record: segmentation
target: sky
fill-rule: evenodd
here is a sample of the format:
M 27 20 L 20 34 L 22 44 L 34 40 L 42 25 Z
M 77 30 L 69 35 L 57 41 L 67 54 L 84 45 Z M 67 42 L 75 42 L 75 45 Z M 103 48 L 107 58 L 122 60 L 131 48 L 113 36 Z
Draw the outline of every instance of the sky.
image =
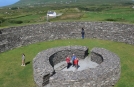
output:
M 7 6 L 15 3 L 19 1 L 20 0 L 0 0 L 0 7 L 5 6 Z

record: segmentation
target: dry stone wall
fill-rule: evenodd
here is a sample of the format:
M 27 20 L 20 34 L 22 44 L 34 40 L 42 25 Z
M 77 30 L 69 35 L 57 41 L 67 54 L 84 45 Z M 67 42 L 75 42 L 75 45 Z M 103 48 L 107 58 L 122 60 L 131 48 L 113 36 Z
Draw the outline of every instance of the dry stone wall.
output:
M 54 65 L 59 63 L 66 60 L 64 59 L 69 55 L 75 54 L 78 58 L 83 59 L 88 55 L 88 48 L 84 46 L 62 46 L 64 47 L 59 47 L 48 49 L 38 53 L 36 57 L 33 59 L 33 63 L 34 77 L 34 81 L 36 82 L 37 86 L 42 87 L 49 83 L 49 79 L 52 74 L 53 76 L 54 71 L 55 73 L 54 66 Z M 61 87 L 65 87 L 63 86 L 58 86 Z M 51 85 L 50 87 L 52 87 Z
M 1 52 L 12 49 L 18 47 L 34 43 L 44 41 L 60 39 L 77 38 L 81 38 L 81 28 L 83 27 L 85 30 L 85 38 L 94 38 L 106 40 L 110 40 L 114 41 L 127 43 L 130 44 L 134 44 L 134 25 L 125 24 L 109 22 L 53 22 L 55 23 L 48 22 L 50 23 L 39 24 L 24 26 L 17 27 L 5 28 L 0 30 L 0 52 Z
M 72 53 L 70 54 L 76 53 L 77 55 L 80 51 L 81 53 L 81 57 L 78 57 L 83 59 L 83 58 L 88 55 L 84 55 L 89 53 L 87 53 L 88 48 L 84 46 L 71 46 L 71 50 L 69 46 L 64 46 L 66 47 L 62 47 L 52 48 L 41 52 L 34 58 L 33 62 L 34 78 L 34 80 L 38 87 L 113 87 L 120 77 L 120 72 L 121 68 L 120 65 L 120 61 L 119 57 L 115 54 L 103 48 L 93 48 L 90 55 L 93 61 L 94 61 L 100 65 L 95 68 L 90 68 L 80 71 L 75 72 L 71 71 L 57 71 L 57 72 L 53 74 L 54 69 L 52 65 L 51 66 L 51 61 L 58 63 L 59 63 L 62 61 L 60 60 L 65 61 L 65 57 L 69 54 L 71 53 L 67 52 L 69 49 Z M 63 54 L 63 58 L 58 56 L 62 56 L 60 55 Z M 60 57 L 59 58 L 59 60 L 57 60 L 57 57 Z M 54 60 L 56 57 L 56 61 Z M 52 54 L 53 56 L 53 57 L 51 56 Z M 65 55 L 64 53 L 65 51 Z M 52 60 L 50 61 L 48 60 Z

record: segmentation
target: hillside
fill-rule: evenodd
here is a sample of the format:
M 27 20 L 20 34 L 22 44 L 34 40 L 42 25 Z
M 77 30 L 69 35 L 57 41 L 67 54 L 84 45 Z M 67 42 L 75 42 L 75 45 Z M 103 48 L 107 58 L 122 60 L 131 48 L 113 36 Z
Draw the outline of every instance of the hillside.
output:
M 37 23 L 42 23 L 46 22 L 47 18 L 46 15 L 48 11 L 54 11 L 58 14 L 56 15 L 62 14 L 64 15 L 59 16 L 55 17 L 57 18 L 49 18 L 49 21 L 53 22 L 56 21 L 106 21 L 121 22 L 130 23 L 134 23 L 134 19 L 133 14 L 134 16 L 134 10 L 132 7 L 134 6 L 134 2 L 133 2 L 129 0 L 116 0 L 118 1 L 112 0 L 101 0 L 97 1 L 91 0 L 76 0 L 76 2 L 69 2 L 73 4 L 65 4 L 66 3 L 64 2 L 68 0 L 63 0 L 62 3 L 64 4 L 59 3 L 57 3 L 61 1 L 59 0 L 54 0 L 57 1 L 55 4 L 53 0 L 20 0 L 20 1 L 10 7 L 1 8 L 0 11 L 0 28 L 5 27 L 17 26 L 30 24 Z M 100 2 L 102 3 L 99 3 Z
M 14 4 L 14 6 L 24 6 L 31 5 L 35 5 L 46 4 L 44 5 L 53 4 L 80 4 L 84 3 L 88 4 L 86 3 L 93 4 L 100 4 L 113 3 L 125 3 L 132 2 L 132 0 L 20 0 L 20 1 Z

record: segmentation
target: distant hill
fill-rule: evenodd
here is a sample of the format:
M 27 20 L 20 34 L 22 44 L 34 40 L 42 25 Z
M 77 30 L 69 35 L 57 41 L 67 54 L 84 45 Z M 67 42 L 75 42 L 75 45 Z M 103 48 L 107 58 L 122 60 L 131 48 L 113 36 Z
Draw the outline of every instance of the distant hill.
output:
M 134 2 L 131 0 L 20 0 L 20 1 L 14 4 L 14 6 L 24 6 L 31 5 L 35 5 L 46 4 L 44 5 L 53 4 L 80 4 L 85 3 L 88 4 L 86 3 L 93 4 L 103 4 L 110 3 L 108 4 L 113 3 L 123 3 Z

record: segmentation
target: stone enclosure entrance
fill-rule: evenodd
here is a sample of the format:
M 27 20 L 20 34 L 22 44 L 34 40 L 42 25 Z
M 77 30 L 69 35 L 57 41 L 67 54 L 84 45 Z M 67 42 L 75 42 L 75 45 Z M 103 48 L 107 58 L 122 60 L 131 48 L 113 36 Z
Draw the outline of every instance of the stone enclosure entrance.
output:
M 114 53 L 110 52 L 110 51 L 103 48 L 96 48 L 96 47 L 91 50 L 90 51 L 90 56 L 88 53 L 88 48 L 85 46 L 65 46 L 61 47 L 51 48 L 38 53 L 34 59 L 33 60 L 34 79 L 34 80 L 37 85 L 37 87 L 110 87 L 114 86 L 117 81 L 119 80 L 120 74 L 120 60 L 118 56 Z M 74 54 L 80 59 L 78 60 L 88 60 L 89 57 L 91 61 L 97 64 L 95 67 L 88 67 L 81 70 L 78 69 L 78 71 L 68 70 L 63 70 L 66 69 L 66 65 L 65 58 L 68 56 L 66 55 L 71 55 Z M 62 64 L 56 68 L 55 68 L 58 64 Z M 86 62 L 82 62 L 81 64 L 82 64 Z M 83 67 L 81 65 L 79 66 Z M 88 61 L 87 62 L 88 64 Z

